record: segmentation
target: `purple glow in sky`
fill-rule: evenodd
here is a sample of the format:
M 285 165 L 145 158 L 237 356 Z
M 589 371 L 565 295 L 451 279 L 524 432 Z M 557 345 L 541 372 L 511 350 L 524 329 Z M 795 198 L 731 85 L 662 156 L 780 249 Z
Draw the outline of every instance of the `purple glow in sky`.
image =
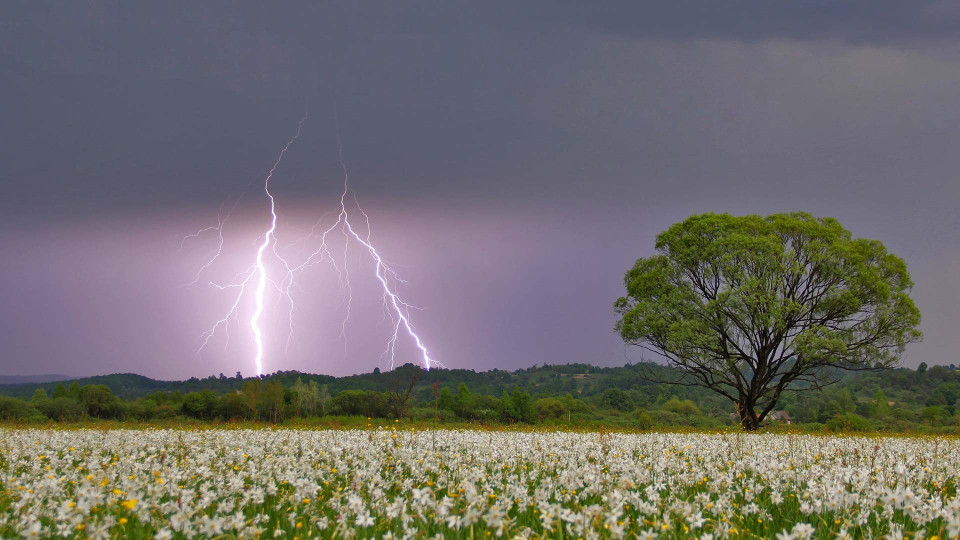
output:
M 377 252 L 404 280 L 390 283 L 412 305 L 411 320 L 432 357 L 453 368 L 514 369 L 547 362 L 616 365 L 640 358 L 615 335 L 612 303 L 623 291 L 622 276 L 636 258 L 652 254 L 655 234 L 699 211 L 768 214 L 798 209 L 836 218 L 856 235 L 880 240 L 909 264 L 926 340 L 906 349 L 905 365 L 958 363 L 960 311 L 960 181 L 960 97 L 960 8 L 944 2 L 783 4 L 756 1 L 729 6 L 611 2 L 589 8 L 569 3 L 305 2 L 276 6 L 251 2 L 151 5 L 94 1 L 81 4 L 13 1 L 0 6 L 0 164 L 0 369 L 6 374 L 135 372 L 166 379 L 255 372 L 256 340 L 248 324 L 257 307 L 253 294 L 240 298 L 229 344 L 217 333 L 197 359 L 203 331 L 229 311 L 233 297 L 205 283 L 233 283 L 251 264 L 271 220 L 263 181 L 310 100 L 310 120 L 269 181 L 278 216 L 272 247 L 294 264 L 307 260 L 318 244 L 301 240 L 320 221 L 323 231 L 337 222 L 344 179 L 338 154 L 336 100 L 350 183 L 370 218 Z M 345 246 L 341 228 L 332 229 L 327 246 L 352 277 L 347 291 L 329 261 L 301 268 L 289 292 L 296 300 L 293 338 L 282 277 L 290 272 L 276 257 L 266 256 L 263 269 L 280 287 L 265 283 L 261 317 L 264 372 L 293 369 L 340 375 L 390 367 L 383 355 L 399 320 L 385 305 L 375 257 L 358 241 Z M 396 342 L 396 363 L 418 362 L 423 353 L 408 336 Z M 216 224 L 233 208 L 223 225 L 222 255 L 195 279 L 222 242 L 217 230 L 181 242 L 184 236 Z M 367 239 L 359 210 L 349 218 L 360 239 Z

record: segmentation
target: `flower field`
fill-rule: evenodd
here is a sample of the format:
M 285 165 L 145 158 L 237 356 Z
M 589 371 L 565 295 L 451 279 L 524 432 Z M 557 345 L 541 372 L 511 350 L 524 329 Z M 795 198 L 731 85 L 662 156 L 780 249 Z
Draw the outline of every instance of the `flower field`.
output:
M 960 533 L 960 501 L 957 497 L 960 445 L 956 439 L 831 437 L 794 435 L 684 434 L 611 434 L 554 432 L 366 430 L 326 431 L 280 430 L 2 430 L 0 533 L 1 537 L 150 538 L 206 537 L 213 538 L 483 538 L 487 537 L 612 538 L 810 538 L 865 537 L 954 538 Z

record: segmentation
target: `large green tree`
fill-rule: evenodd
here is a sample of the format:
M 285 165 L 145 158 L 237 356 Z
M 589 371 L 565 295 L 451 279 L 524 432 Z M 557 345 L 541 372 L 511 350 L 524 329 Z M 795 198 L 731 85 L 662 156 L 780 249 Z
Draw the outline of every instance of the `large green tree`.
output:
M 743 429 L 754 430 L 773 409 L 784 390 L 799 388 L 819 388 L 832 381 L 837 370 L 887 368 L 898 364 L 906 344 L 920 340 L 920 314 L 908 294 L 912 284 L 904 260 L 888 252 L 882 242 L 854 237 L 837 220 L 799 212 L 766 216 L 694 215 L 657 236 L 655 256 L 639 259 L 625 277 L 627 295 L 618 299 L 614 307 L 620 316 L 616 328 L 624 340 L 660 355 L 679 375 L 675 378 L 659 378 L 660 382 L 706 387 L 734 401 Z

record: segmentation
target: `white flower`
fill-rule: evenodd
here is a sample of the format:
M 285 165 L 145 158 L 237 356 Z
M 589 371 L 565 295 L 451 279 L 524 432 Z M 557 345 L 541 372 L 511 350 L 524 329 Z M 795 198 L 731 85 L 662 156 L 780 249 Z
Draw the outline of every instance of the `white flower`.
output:
M 795 538 L 805 540 L 811 538 L 815 532 L 815 528 L 809 524 L 805 523 L 798 523 L 793 527 L 792 532 Z
M 364 514 L 356 516 L 355 523 L 358 527 L 368 527 L 374 525 L 374 519 L 370 515 L 368 511 L 367 510 Z

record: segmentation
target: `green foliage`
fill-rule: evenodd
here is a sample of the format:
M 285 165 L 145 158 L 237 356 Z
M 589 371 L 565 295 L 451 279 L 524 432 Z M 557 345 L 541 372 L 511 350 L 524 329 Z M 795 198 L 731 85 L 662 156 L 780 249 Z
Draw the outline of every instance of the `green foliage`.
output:
M 233 392 L 222 396 L 217 408 L 217 413 L 220 418 L 227 420 L 249 420 L 255 417 L 256 411 L 250 398 L 247 394 L 240 392 Z
M 951 415 L 945 407 L 937 405 L 931 405 L 923 408 L 920 414 L 923 419 L 927 422 L 934 425 L 942 425 L 951 421 Z
M 529 393 L 519 388 L 515 388 L 509 395 L 505 390 L 498 404 L 498 412 L 502 420 L 506 422 L 516 422 L 533 423 L 536 417 L 533 401 Z
M 599 404 L 603 407 L 611 408 L 621 411 L 628 411 L 634 408 L 633 401 L 628 393 L 618 388 L 608 388 L 599 396 Z
M 556 419 L 566 417 L 568 409 L 561 399 L 553 397 L 547 397 L 535 400 L 533 404 L 537 417 L 547 419 Z
M 874 396 L 874 400 L 870 408 L 870 415 L 874 418 L 885 418 L 891 414 L 891 407 L 888 399 L 885 393 L 880 389 L 878 389 Z
M 637 427 L 643 430 L 647 430 L 651 429 L 654 425 L 653 419 L 649 413 L 643 409 L 639 409 L 636 414 L 636 422 Z
M 509 372 L 498 370 L 481 373 L 465 370 L 434 369 L 412 388 L 413 396 L 422 396 L 419 408 L 413 398 L 399 418 L 462 423 L 542 423 L 566 427 L 603 426 L 635 429 L 734 426 L 738 422 L 730 416 L 735 412 L 728 401 L 705 388 L 656 385 L 643 378 L 652 372 L 662 377 L 675 373 L 662 366 L 646 364 L 607 368 L 578 364 L 557 366 L 541 366 Z M 211 383 L 209 388 L 195 382 L 177 383 L 154 381 L 142 386 L 136 399 L 106 398 L 105 419 L 138 422 L 182 416 L 196 422 L 251 420 L 277 422 L 293 417 L 325 417 L 323 423 L 342 418 L 397 418 L 393 397 L 396 380 L 401 390 L 414 379 L 398 377 L 396 371 L 337 378 L 290 372 L 243 380 L 226 379 L 231 385 L 225 393 L 216 391 L 226 382 L 217 378 L 199 379 Z M 804 424 L 804 431 L 851 412 L 870 419 L 875 430 L 892 431 L 956 432 L 956 405 L 948 405 L 960 384 L 960 370 L 934 365 L 921 375 L 915 370 L 902 369 L 848 373 L 838 370 L 830 374 L 840 381 L 823 392 L 788 392 L 781 401 L 795 425 Z M 102 389 L 84 390 L 85 385 L 68 383 L 46 387 L 44 383 L 1 388 L 21 395 L 41 416 L 20 408 L 37 420 L 72 421 L 93 419 L 78 397 L 85 394 L 91 405 L 101 403 L 92 397 L 108 395 Z M 435 409 L 429 388 L 439 380 L 438 393 L 449 387 L 450 409 Z M 273 388 L 274 404 L 266 400 L 268 384 Z M 625 401 L 627 395 L 631 408 L 611 406 Z M 937 401 L 933 409 L 925 411 L 927 401 Z M 105 387 L 112 378 L 97 378 Z M 41 390 L 51 394 L 44 401 Z
M 83 406 L 76 400 L 66 397 L 54 397 L 37 404 L 37 408 L 46 418 L 57 421 L 74 421 L 79 419 L 83 416 L 84 412 Z
M 83 407 L 86 414 L 95 418 L 112 418 L 118 416 L 118 401 L 108 386 L 102 385 L 90 385 L 79 388 L 78 393 L 79 401 Z
M 462 418 L 471 418 L 475 416 L 475 400 L 466 383 L 461 382 L 458 387 L 456 394 L 453 400 L 452 409 L 456 414 Z
M 353 415 L 371 417 L 386 417 L 388 414 L 388 408 L 383 395 L 374 391 L 364 390 L 347 390 L 334 397 L 331 401 L 331 407 L 333 414 L 344 415 Z
M 21 400 L 4 396 L 0 396 L 0 419 L 7 421 L 34 421 L 43 418 L 43 415 L 34 407 L 30 404 Z
M 697 415 L 701 414 L 700 411 L 696 405 L 692 400 L 681 400 L 673 398 L 663 404 L 663 410 L 677 414 L 689 416 L 692 415 Z
M 839 366 L 848 369 L 895 366 L 907 344 L 922 339 L 919 331 L 920 313 L 908 295 L 912 283 L 903 260 L 887 252 L 879 241 L 856 239 L 833 218 L 817 218 L 804 212 L 766 216 L 695 215 L 656 237 L 656 256 L 638 260 L 624 278 L 628 295 L 617 300 L 618 330 L 624 340 L 659 353 L 686 378 L 670 382 L 702 385 L 736 402 L 743 426 L 753 430 L 774 407 L 785 389 L 797 384 L 822 384 L 830 367 Z
M 450 410 L 454 410 L 454 400 L 453 396 L 447 387 L 442 388 L 437 402 L 437 406 L 439 409 Z
M 264 386 L 261 398 L 257 404 L 258 412 L 262 420 L 269 421 L 274 423 L 282 421 L 284 417 L 284 410 L 285 398 L 284 389 L 282 383 L 278 380 L 270 379 Z

